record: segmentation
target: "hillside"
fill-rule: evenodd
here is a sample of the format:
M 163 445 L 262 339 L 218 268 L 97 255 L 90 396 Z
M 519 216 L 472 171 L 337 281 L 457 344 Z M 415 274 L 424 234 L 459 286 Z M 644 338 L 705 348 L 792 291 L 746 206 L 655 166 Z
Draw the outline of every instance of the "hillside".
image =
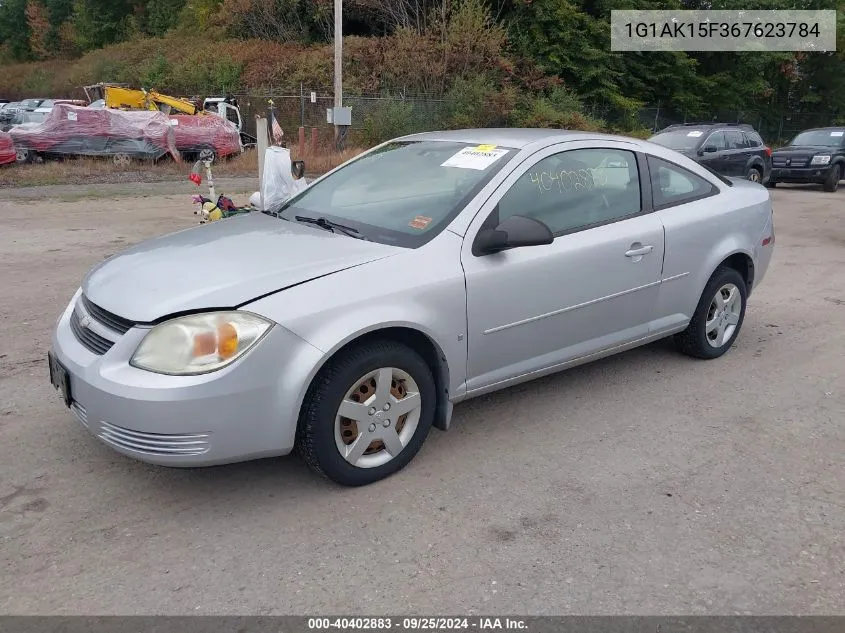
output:
M 355 127 L 369 141 L 414 128 L 507 125 L 601 128 L 632 132 L 670 121 L 721 118 L 752 122 L 769 138 L 797 127 L 834 123 L 845 117 L 845 13 L 840 12 L 837 53 L 610 53 L 609 48 L 609 13 L 611 8 L 733 8 L 740 2 L 657 2 L 643 0 L 349 0 L 344 3 L 344 92 L 349 97 L 394 97 L 359 106 Z M 331 3 L 322 0 L 4 0 L 0 4 L 0 96 L 8 99 L 35 96 L 80 96 L 80 86 L 101 81 L 124 82 L 182 95 L 203 95 L 225 92 L 255 97 L 256 108 L 264 107 L 266 95 L 298 95 L 301 88 L 330 99 L 332 86 Z M 302 104 L 297 99 L 286 101 L 285 125 L 299 125 Z M 800 8 L 845 8 L 845 0 L 807 0 Z M 780 2 L 740 3 L 747 8 L 789 8 L 797 4 Z M 309 119 L 319 120 L 319 109 L 309 105 Z

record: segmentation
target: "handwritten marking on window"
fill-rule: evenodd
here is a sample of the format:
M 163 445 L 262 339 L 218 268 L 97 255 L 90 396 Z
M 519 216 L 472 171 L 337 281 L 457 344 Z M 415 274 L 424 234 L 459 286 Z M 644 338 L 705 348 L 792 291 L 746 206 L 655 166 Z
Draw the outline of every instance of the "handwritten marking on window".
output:
M 603 168 L 594 168 L 596 169 L 564 170 L 559 172 L 541 171 L 529 173 L 531 183 L 537 185 L 541 195 L 545 192 L 553 190 L 556 186 L 559 193 L 588 192 L 597 187 L 607 185 L 607 175 Z

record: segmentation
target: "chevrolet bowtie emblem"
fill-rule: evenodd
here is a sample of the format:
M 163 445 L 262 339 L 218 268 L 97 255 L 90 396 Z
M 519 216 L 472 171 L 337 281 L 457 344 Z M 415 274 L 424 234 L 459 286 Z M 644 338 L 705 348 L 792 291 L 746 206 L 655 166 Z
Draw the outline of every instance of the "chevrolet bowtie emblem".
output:
M 91 323 L 91 318 L 87 315 L 85 315 L 81 317 L 79 322 L 80 326 L 87 329 Z

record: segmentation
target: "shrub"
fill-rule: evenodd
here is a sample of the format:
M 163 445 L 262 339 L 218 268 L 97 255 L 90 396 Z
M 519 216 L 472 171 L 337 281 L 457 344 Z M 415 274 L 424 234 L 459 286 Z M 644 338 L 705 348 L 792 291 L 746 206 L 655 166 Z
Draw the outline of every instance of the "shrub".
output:
M 360 139 L 366 146 L 373 146 L 390 139 L 403 135 L 422 131 L 425 127 L 416 115 L 413 103 L 407 101 L 390 99 L 379 102 L 377 106 L 364 116 L 363 124 L 360 133 Z
M 472 78 L 459 78 L 455 80 L 444 98 L 444 126 L 450 129 L 499 126 L 506 123 L 516 101 L 514 91 L 509 88 L 498 88 L 490 78 L 484 75 L 478 75 Z

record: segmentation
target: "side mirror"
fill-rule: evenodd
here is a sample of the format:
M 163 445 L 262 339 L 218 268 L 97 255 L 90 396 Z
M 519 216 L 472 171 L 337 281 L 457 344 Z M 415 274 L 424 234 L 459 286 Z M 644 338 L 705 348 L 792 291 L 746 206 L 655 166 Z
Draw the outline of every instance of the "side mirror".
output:
M 296 180 L 300 179 L 304 176 L 305 170 L 305 162 L 300 160 L 292 161 L 292 174 Z
M 554 236 L 550 228 L 540 221 L 520 215 L 513 215 L 504 220 L 494 229 L 484 229 L 479 233 L 474 249 L 477 254 L 490 254 L 513 248 L 529 246 L 545 245 L 553 243 Z
M 708 145 L 704 146 L 700 153 L 700 154 L 709 153 L 713 153 L 717 151 L 717 150 L 716 146 L 712 145 Z

